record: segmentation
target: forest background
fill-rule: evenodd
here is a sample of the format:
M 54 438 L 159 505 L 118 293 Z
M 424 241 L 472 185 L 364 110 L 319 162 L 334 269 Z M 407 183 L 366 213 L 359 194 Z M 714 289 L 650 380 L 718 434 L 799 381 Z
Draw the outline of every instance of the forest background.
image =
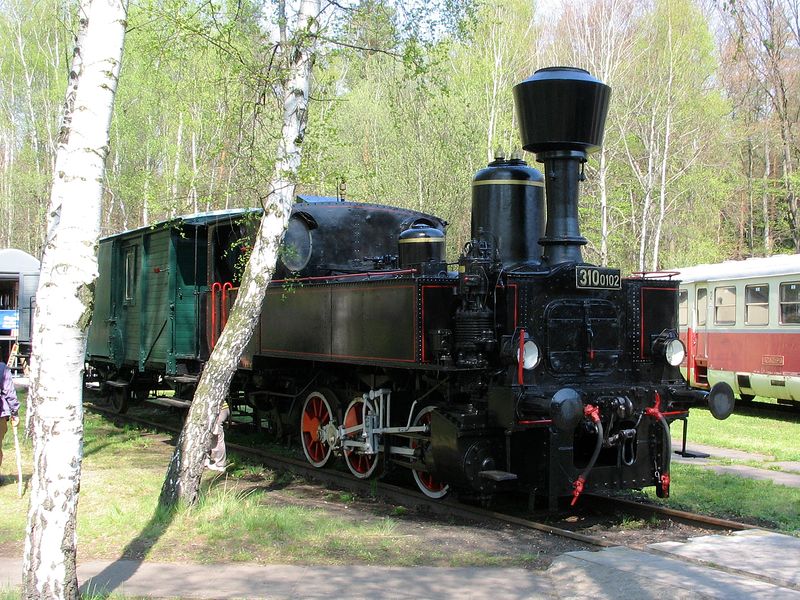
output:
M 511 87 L 541 67 L 562 64 L 583 67 L 613 88 L 603 150 L 590 158 L 580 206 L 587 261 L 633 272 L 800 250 L 798 198 L 800 151 L 800 0 L 587 0 L 580 2 L 513 0 L 433 0 L 429 1 L 353 0 L 324 15 L 323 44 L 316 63 L 299 193 L 336 196 L 346 190 L 347 199 L 396 205 L 432 212 L 447 219 L 450 258 L 470 236 L 470 178 L 502 149 L 508 156 L 518 145 Z M 265 202 L 282 115 L 279 88 L 268 41 L 277 19 L 269 0 L 134 0 L 130 6 L 125 52 L 112 127 L 103 212 L 103 236 L 196 211 L 258 206 Z M 76 25 L 69 0 L 0 0 L 0 246 L 21 248 L 37 257 L 41 254 L 59 122 Z

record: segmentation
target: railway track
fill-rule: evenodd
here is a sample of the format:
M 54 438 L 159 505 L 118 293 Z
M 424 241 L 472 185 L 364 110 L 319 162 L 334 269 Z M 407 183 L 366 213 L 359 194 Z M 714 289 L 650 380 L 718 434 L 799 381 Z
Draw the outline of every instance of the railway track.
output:
M 518 527 L 537 531 L 567 539 L 588 547 L 605 548 L 620 545 L 598 535 L 590 535 L 502 510 L 492 510 L 460 503 L 453 499 L 432 500 L 417 492 L 385 481 L 354 479 L 350 473 L 333 469 L 316 469 L 303 460 L 281 455 L 259 448 L 228 442 L 227 446 L 229 450 L 258 461 L 269 468 L 281 471 L 288 471 L 308 480 L 363 496 L 378 496 L 386 500 L 435 517 Z M 702 530 L 739 531 L 755 528 L 750 525 L 650 504 L 592 494 L 585 494 L 582 498 L 583 508 L 601 514 L 619 513 L 649 520 L 671 520 Z M 93 403 L 86 406 L 92 410 L 105 414 L 115 421 L 130 422 L 154 429 L 176 434 L 180 433 L 180 428 L 130 414 L 122 415 Z

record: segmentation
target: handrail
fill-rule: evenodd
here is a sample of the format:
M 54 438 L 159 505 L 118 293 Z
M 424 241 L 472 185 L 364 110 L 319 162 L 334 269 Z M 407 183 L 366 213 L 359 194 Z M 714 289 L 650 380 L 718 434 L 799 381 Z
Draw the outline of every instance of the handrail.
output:
M 216 293 L 217 291 L 222 292 L 222 284 L 219 282 L 214 282 L 211 286 L 211 295 L 210 299 L 211 307 L 211 325 L 210 346 L 212 350 L 215 347 L 217 339 L 217 304 Z
M 227 295 L 230 291 L 234 289 L 231 282 L 227 282 L 222 285 L 221 298 L 221 308 L 222 320 L 221 324 L 220 331 L 226 326 L 228 318 L 228 308 Z
M 376 271 L 333 275 L 308 277 L 292 279 L 274 279 L 270 283 L 297 282 L 350 278 L 359 277 L 365 277 L 380 276 L 395 275 L 412 274 L 417 272 L 417 269 L 410 268 L 412 269 L 407 269 L 388 271 Z
M 637 276 L 642 279 L 653 279 L 662 278 L 665 276 L 671 279 L 675 277 L 680 275 L 680 271 L 642 271 L 638 272 L 632 272 L 630 276 Z

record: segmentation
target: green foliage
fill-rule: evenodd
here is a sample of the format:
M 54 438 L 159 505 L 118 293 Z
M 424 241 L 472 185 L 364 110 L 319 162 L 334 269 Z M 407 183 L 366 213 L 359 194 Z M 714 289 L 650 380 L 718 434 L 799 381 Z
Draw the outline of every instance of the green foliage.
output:
M 453 258 L 469 235 L 470 179 L 501 147 L 507 155 L 518 143 L 511 88 L 542 65 L 573 64 L 586 67 L 611 84 L 614 92 L 606 128 L 603 174 L 598 156 L 590 159 L 580 207 L 588 261 L 601 261 L 601 175 L 607 197 L 609 262 L 628 271 L 651 265 L 666 267 L 792 249 L 798 226 L 791 218 L 800 177 L 793 168 L 784 173 L 782 136 L 771 82 L 756 79 L 748 66 L 764 60 L 764 49 L 751 46 L 750 34 L 764 31 L 750 15 L 747 1 L 738 13 L 719 12 L 726 33 L 717 40 L 711 35 L 708 16 L 695 0 L 622 3 L 615 14 L 604 1 L 571 6 L 545 16 L 526 0 L 415 1 L 353 0 L 346 9 L 330 12 L 323 48 L 315 63 L 312 99 L 300 177 L 301 191 L 334 196 L 346 185 L 348 199 L 393 204 L 435 213 L 450 221 L 448 255 Z M 144 0 L 131 5 L 126 49 L 112 131 L 103 226 L 108 233 L 183 213 L 263 204 L 282 115 L 277 84 L 283 75 L 267 7 L 253 0 L 188 4 L 180 0 Z M 74 17 L 56 1 L 7 0 L 0 15 L 0 87 L 0 215 L 8 227 L 0 227 L 0 243 L 39 253 Z M 800 80 L 797 46 L 766 37 L 789 90 Z M 797 163 L 797 140 L 789 139 L 789 153 Z M 789 97 L 787 115 L 796 115 L 797 99 Z M 663 217 L 658 202 L 664 189 Z

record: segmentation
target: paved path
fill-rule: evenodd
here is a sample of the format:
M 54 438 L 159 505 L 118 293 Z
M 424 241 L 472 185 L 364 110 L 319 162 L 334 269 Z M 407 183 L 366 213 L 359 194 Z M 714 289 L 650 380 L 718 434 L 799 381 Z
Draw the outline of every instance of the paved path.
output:
M 584 598 L 594 600 L 722 599 L 727 600 L 800 600 L 800 538 L 752 529 L 729 536 L 704 536 L 684 542 L 669 542 L 650 545 L 647 552 L 618 547 L 597 551 L 570 552 L 556 559 L 546 572 L 511 568 L 401 568 L 374 566 L 351 566 L 333 567 L 237 564 L 202 565 L 127 561 L 81 563 L 78 570 L 83 592 L 112 593 L 151 598 L 212 599 L 366 599 L 495 600 Z M 19 585 L 21 565 L 18 560 L 4 559 L 0 561 L 0 587 Z

